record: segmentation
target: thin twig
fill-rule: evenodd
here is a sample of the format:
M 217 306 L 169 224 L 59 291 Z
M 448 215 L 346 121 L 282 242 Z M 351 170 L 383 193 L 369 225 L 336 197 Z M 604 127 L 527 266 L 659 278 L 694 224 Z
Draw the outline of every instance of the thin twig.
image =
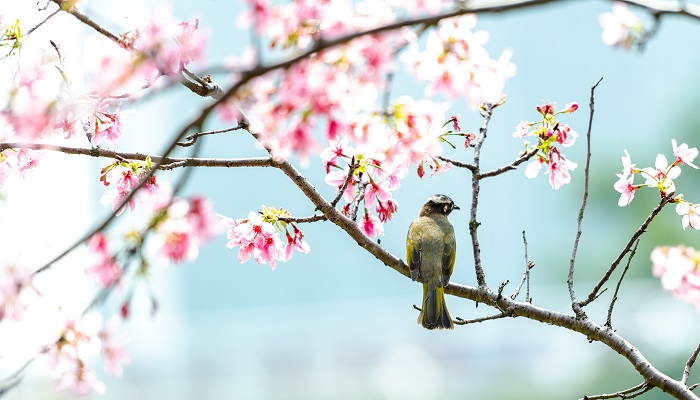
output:
M 501 312 L 501 313 L 489 316 L 471 319 L 469 320 L 465 320 L 457 316 L 453 322 L 456 325 L 465 325 L 484 322 L 486 321 L 500 319 L 508 317 L 513 317 L 512 313 L 506 312 Z
M 493 170 L 482 173 L 479 176 L 480 179 L 494 177 L 506 172 L 516 169 L 519 165 L 528 160 L 536 154 L 540 150 L 535 148 L 529 151 L 518 156 L 514 161 L 509 164 Z
M 209 135 L 224 133 L 237 130 L 243 129 L 243 125 L 239 124 L 237 126 L 230 128 L 223 129 L 203 132 L 197 132 L 187 136 L 185 139 L 188 141 L 184 142 L 178 142 L 177 145 L 183 147 L 187 147 L 191 146 L 196 143 L 199 137 Z
M 358 193 L 355 198 L 353 204 L 352 210 L 350 214 L 350 218 L 354 221 L 358 220 L 357 219 L 357 214 L 359 209 L 360 203 L 364 200 L 366 187 L 368 185 L 367 181 L 359 184 Z
M 278 220 L 283 222 L 290 223 L 310 223 L 320 221 L 325 221 L 328 219 L 323 215 L 312 215 L 314 216 L 306 217 L 279 217 Z
M 468 169 L 473 172 L 476 170 L 476 166 L 472 164 L 465 163 L 460 161 L 453 160 L 443 156 L 438 156 L 437 158 L 442 161 L 451 163 L 452 164 L 457 167 L 464 168 Z
M 596 400 L 613 399 L 617 398 L 622 399 L 631 399 L 635 397 L 639 396 L 649 391 L 654 388 L 654 386 L 644 382 L 631 388 L 627 389 L 614 393 L 608 394 L 604 394 L 589 396 L 585 396 L 580 400 Z
M 530 302 L 531 300 L 529 296 L 529 282 L 530 270 L 534 267 L 534 263 L 528 258 L 528 253 L 527 242 L 526 237 L 524 229 L 522 233 L 524 246 L 525 264 L 525 271 L 521 280 L 518 286 L 515 291 L 511 296 L 511 299 L 516 299 L 519 294 L 523 284 L 527 281 L 528 285 L 527 286 L 525 302 Z
M 589 107 L 590 111 L 587 131 L 586 136 L 587 149 L 586 162 L 584 174 L 584 191 L 582 201 L 577 220 L 577 231 L 573 245 L 572 252 L 567 280 L 567 284 L 570 296 L 573 311 L 578 318 L 584 318 L 585 314 L 577 301 L 574 288 L 574 273 L 576 256 L 580 238 L 582 233 L 582 222 L 589 192 L 590 165 L 591 155 L 591 133 L 594 111 L 594 98 L 595 90 L 603 78 L 601 77 L 597 83 L 591 87 Z
M 357 168 L 357 164 L 355 162 L 355 156 L 353 156 L 348 166 L 349 170 L 347 175 L 338 193 L 331 203 L 334 208 L 343 196 L 353 176 L 356 168 Z
M 687 385 L 687 382 L 689 378 L 690 372 L 690 371 L 696 360 L 700 352 L 700 344 L 698 344 L 693 352 L 687 361 L 685 365 L 684 370 L 681 381 L 682 384 Z
M 653 209 L 651 213 L 632 236 L 620 253 L 603 276 L 589 294 L 586 299 L 577 303 L 582 307 L 588 305 L 598 297 L 598 293 L 602 287 L 608 280 L 625 255 L 630 251 L 634 243 L 645 231 L 649 225 L 665 205 L 669 203 L 673 198 L 674 193 L 671 193 L 661 199 L 658 205 Z
M 637 240 L 634 247 L 630 253 L 628 260 L 624 269 L 616 286 L 608 311 L 606 322 L 604 326 L 608 327 L 608 328 L 612 329 L 611 318 L 615 302 L 617 301 L 618 297 L 619 290 L 623 279 L 631 264 L 632 259 L 636 253 L 637 248 L 640 241 Z

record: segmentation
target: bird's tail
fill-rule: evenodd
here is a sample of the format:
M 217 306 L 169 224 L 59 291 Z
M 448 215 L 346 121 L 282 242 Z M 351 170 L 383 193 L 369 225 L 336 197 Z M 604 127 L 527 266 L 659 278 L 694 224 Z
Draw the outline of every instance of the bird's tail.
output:
M 454 325 L 451 317 L 446 306 L 444 295 L 444 288 L 437 284 L 431 283 L 423 284 L 423 301 L 422 310 L 419 315 L 417 322 L 427 329 L 453 329 Z

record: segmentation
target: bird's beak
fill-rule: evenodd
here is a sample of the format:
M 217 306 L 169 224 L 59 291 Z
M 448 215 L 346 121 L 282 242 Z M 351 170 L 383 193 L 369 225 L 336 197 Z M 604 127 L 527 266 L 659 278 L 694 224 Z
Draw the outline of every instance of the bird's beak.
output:
M 458 210 L 461 208 L 459 206 L 455 205 L 453 205 L 453 210 Z

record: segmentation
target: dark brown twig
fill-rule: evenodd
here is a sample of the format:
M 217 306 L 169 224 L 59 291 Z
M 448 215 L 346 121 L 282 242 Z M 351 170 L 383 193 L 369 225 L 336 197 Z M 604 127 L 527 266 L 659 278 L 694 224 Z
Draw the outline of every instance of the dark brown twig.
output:
M 601 77 L 597 83 L 591 87 L 589 107 L 590 111 L 587 131 L 586 136 L 587 149 L 586 162 L 584 176 L 584 191 L 582 201 L 577 220 L 577 231 L 572 250 L 567 280 L 567 284 L 570 296 L 573 311 L 578 318 L 584 318 L 585 314 L 577 301 L 574 288 L 574 273 L 576 256 L 580 238 L 582 233 L 582 222 L 589 192 L 590 165 L 591 153 L 591 133 L 594 111 L 594 100 L 595 90 L 603 78 Z
M 613 399 L 617 398 L 622 399 L 631 399 L 641 395 L 649 391 L 655 387 L 645 382 L 644 382 L 636 386 L 614 393 L 608 394 L 604 394 L 589 396 L 585 396 L 580 400 L 596 400 Z
M 525 264 L 525 271 L 521 280 L 518 286 L 515 291 L 510 297 L 514 300 L 516 299 L 520 292 L 524 283 L 527 281 L 526 297 L 525 300 L 527 302 L 531 302 L 529 294 L 529 282 L 530 270 L 534 267 L 534 263 L 528 258 L 528 253 L 527 242 L 526 237 L 524 229 L 522 233 L 524 246 Z
M 607 282 L 614 271 L 626 254 L 631 251 L 632 246 L 646 230 L 649 225 L 665 205 L 669 203 L 673 198 L 673 192 L 661 199 L 658 205 L 653 209 L 651 213 L 632 236 L 620 253 L 603 276 L 589 294 L 586 299 L 577 303 L 582 307 L 588 305 L 598 297 L 601 287 Z
M 609 307 L 606 321 L 605 326 L 612 329 L 611 318 L 614 306 L 617 300 L 620 287 L 623 279 L 631 264 L 631 262 L 636 252 L 639 243 L 639 239 L 635 243 L 634 247 L 630 253 L 628 260 L 617 284 L 612 298 Z

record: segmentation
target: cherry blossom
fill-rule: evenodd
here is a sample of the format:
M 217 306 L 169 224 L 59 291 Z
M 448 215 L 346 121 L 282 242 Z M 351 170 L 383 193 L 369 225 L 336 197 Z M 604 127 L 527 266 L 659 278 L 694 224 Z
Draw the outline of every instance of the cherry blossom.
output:
M 628 8 L 627 4 L 620 2 L 615 2 L 612 7 L 612 12 L 606 12 L 601 14 L 598 19 L 599 24 L 603 27 L 602 37 L 603 43 L 610 46 L 626 48 L 628 49 L 637 44 L 643 39 L 646 33 L 644 26 L 640 18 Z
M 626 177 L 640 171 L 636 169 L 636 165 L 631 163 L 631 159 L 627 150 L 624 150 L 625 156 L 621 157 L 622 162 L 623 166 L 623 175 Z
M 642 173 L 646 176 L 646 185 L 652 187 L 657 187 L 664 193 L 671 193 L 675 192 L 675 186 L 673 180 L 679 176 L 681 172 L 680 168 L 676 166 L 669 166 L 668 162 L 665 156 L 661 154 L 656 156 L 655 168 L 648 167 L 642 169 Z
M 683 143 L 678 147 L 675 139 L 672 139 L 673 152 L 677 159 L 675 164 L 678 163 L 686 164 L 696 169 L 699 167 L 691 162 L 698 156 L 698 152 L 697 148 L 689 148 L 687 144 Z
M 549 176 L 550 186 L 556 190 L 571 181 L 570 171 L 576 168 L 577 164 L 564 156 L 557 146 L 570 147 L 574 144 L 578 134 L 566 124 L 554 119 L 558 114 L 573 114 L 578 108 L 577 103 L 570 103 L 562 111 L 556 111 L 556 104 L 549 102 L 535 107 L 542 118 L 539 122 L 531 122 L 521 121 L 512 135 L 515 138 L 525 139 L 529 136 L 535 136 L 538 142 L 533 146 L 537 151 L 532 162 L 525 168 L 525 173 L 528 178 L 533 178 L 537 176 L 544 165 L 548 166 L 546 172 Z M 525 140 L 526 151 L 530 151 L 532 145 Z
M 105 366 L 107 371 L 114 376 L 119 376 L 122 374 L 124 365 L 130 363 L 130 357 L 124 347 L 129 338 L 122 332 L 118 332 L 122 320 L 116 316 L 111 318 L 103 329 L 99 333 L 102 346 L 102 354 L 104 358 Z
M 685 229 L 689 226 L 694 229 L 700 230 L 700 204 L 693 204 L 686 201 L 680 201 L 676 206 L 676 211 L 678 214 L 683 216 L 682 223 L 683 229 Z
M 277 261 L 288 261 L 291 257 L 294 249 L 304 253 L 309 252 L 309 245 L 303 240 L 304 234 L 293 222 L 284 222 L 291 217 L 287 210 L 263 206 L 263 211 L 259 213 L 251 211 L 246 219 L 242 218 L 235 220 L 220 214 L 221 222 L 227 229 L 227 238 L 231 240 L 225 245 L 229 248 L 239 247 L 238 258 L 241 263 L 248 261 L 252 256 L 258 264 L 269 264 L 274 271 Z M 287 243 L 282 242 L 279 231 L 284 231 Z M 291 224 L 293 236 L 288 231 Z
M 620 178 L 614 185 L 615 190 L 622 194 L 621 195 L 618 202 L 618 206 L 622 207 L 630 204 L 634 197 L 634 192 L 640 187 L 633 185 L 633 175 L 627 176 L 620 174 L 616 175 Z
M 32 286 L 31 279 L 32 275 L 30 271 L 24 267 L 12 264 L 0 265 L 0 322 L 5 319 L 19 321 L 26 309 L 30 306 L 37 294 L 36 290 Z
M 359 224 L 360 228 L 368 237 L 372 238 L 378 236 L 383 236 L 384 232 L 383 225 L 378 217 L 370 213 L 365 210 L 365 212 Z
M 108 287 L 117 282 L 121 275 L 122 271 L 121 265 L 115 261 L 115 256 L 109 250 L 109 245 L 106 237 L 101 233 L 97 233 L 90 238 L 87 243 L 88 247 L 92 252 L 94 256 L 94 260 L 87 269 L 87 273 L 95 277 L 102 287 Z
M 104 394 L 106 390 L 104 383 L 99 380 L 94 372 L 86 368 L 82 360 L 78 360 L 76 364 L 63 372 L 55 387 L 56 391 L 72 390 L 77 396 L 82 396 L 91 393 Z

